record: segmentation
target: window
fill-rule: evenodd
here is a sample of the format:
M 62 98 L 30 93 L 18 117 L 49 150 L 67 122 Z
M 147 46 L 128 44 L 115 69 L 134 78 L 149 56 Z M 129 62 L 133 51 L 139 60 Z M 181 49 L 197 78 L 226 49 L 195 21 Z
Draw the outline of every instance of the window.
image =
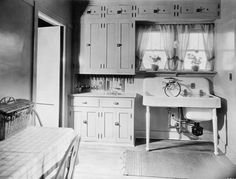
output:
M 148 40 L 146 48 L 144 51 L 143 58 L 143 65 L 144 69 L 150 69 L 152 68 L 152 64 L 157 64 L 159 67 L 159 69 L 164 69 L 165 64 L 167 57 L 164 48 L 163 40 L 162 40 L 160 31 L 159 29 L 155 29 L 150 32 L 146 32 L 150 34 L 148 34 Z
M 195 28 L 190 31 L 188 47 L 187 48 L 186 55 L 184 59 L 184 69 L 186 70 L 190 70 L 192 69 L 193 61 L 195 58 L 195 62 L 199 65 L 199 69 L 204 71 L 206 64 L 207 59 L 206 55 L 206 51 L 204 45 L 204 41 L 202 32 L 199 26 L 196 26 Z
M 189 36 L 185 36 L 188 40 L 183 42 L 186 42 L 187 46 L 182 45 L 178 44 L 181 37 L 181 33 L 178 34 L 177 28 L 181 26 L 175 25 L 168 25 L 174 27 L 175 30 L 171 32 L 166 32 L 171 34 L 173 34 L 174 38 L 169 40 L 169 39 L 163 39 L 165 38 L 160 29 L 160 25 L 151 24 L 147 26 L 141 30 L 137 29 L 137 35 L 139 40 L 137 40 L 137 50 L 142 51 L 139 55 L 139 59 L 141 59 L 142 63 L 141 67 L 138 69 L 141 70 L 152 69 L 152 64 L 157 64 L 159 67 L 159 69 L 166 69 L 167 56 L 168 52 L 164 47 L 164 42 L 167 40 L 172 41 L 169 44 L 173 43 L 174 53 L 176 56 L 176 51 L 181 48 L 186 48 L 181 52 L 187 52 L 181 54 L 186 54 L 185 57 L 182 57 L 184 62 L 182 67 L 178 69 L 189 70 L 193 70 L 193 65 L 198 65 L 198 70 L 205 70 L 207 62 L 208 62 L 207 57 L 207 53 L 209 57 L 209 49 L 205 49 L 204 41 L 204 37 L 210 37 L 210 40 L 213 40 L 213 37 L 207 36 L 207 32 L 202 29 L 202 25 L 187 25 L 187 32 L 185 29 L 184 33 L 189 32 Z M 140 24 L 137 28 L 142 28 Z M 176 39 L 175 42 L 173 39 Z M 168 48 L 169 46 L 165 48 Z

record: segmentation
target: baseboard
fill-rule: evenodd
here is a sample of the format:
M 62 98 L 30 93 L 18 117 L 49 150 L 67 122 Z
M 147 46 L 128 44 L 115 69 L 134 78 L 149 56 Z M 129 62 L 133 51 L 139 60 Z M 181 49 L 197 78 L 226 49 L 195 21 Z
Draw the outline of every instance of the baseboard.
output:
M 190 140 L 192 139 L 188 136 L 184 134 L 180 134 L 176 131 L 165 131 L 153 130 L 151 131 L 150 132 L 150 138 L 153 139 L 169 139 L 186 140 Z M 204 131 L 204 134 L 205 135 L 194 138 L 195 140 L 212 141 L 213 141 L 213 139 L 212 132 L 206 131 Z M 146 138 L 146 131 L 136 130 L 135 131 L 135 137 L 138 138 Z

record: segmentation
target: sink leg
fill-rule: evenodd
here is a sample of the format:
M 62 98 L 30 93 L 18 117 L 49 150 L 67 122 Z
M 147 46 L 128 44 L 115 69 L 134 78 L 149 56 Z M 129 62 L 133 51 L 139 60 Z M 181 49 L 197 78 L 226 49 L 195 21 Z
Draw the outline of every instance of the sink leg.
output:
M 212 112 L 212 117 L 213 129 L 213 133 L 214 147 L 214 154 L 217 155 L 218 155 L 218 147 L 217 149 L 218 141 L 218 131 L 217 120 L 216 109 L 213 109 Z
M 146 106 L 146 151 L 149 151 L 149 147 L 150 135 L 150 107 L 148 106 Z

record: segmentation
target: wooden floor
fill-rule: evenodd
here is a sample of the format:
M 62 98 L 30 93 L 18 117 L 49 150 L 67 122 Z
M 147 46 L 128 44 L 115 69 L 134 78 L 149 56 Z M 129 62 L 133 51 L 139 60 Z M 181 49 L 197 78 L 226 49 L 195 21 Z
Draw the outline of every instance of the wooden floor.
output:
M 124 151 L 128 149 L 135 150 L 145 150 L 145 145 L 144 140 L 141 140 L 136 147 L 129 147 L 113 146 L 97 144 L 93 144 L 81 143 L 79 151 L 79 164 L 76 166 L 74 175 L 74 179 L 150 179 L 155 178 L 157 179 L 157 177 L 143 177 L 127 176 L 123 176 L 122 172 L 123 162 L 122 158 Z M 155 143 L 154 141 L 153 144 Z
M 103 145 L 95 144 L 97 145 L 91 144 L 81 143 L 79 151 L 79 162 L 78 166 L 76 166 L 74 175 L 74 179 L 148 179 L 157 178 L 155 177 L 143 177 L 127 176 L 123 176 L 122 172 L 123 168 L 123 163 L 122 157 L 125 150 L 129 149 L 133 150 L 135 149 L 140 150 L 144 150 L 145 145 L 140 145 L 136 147 L 131 147 Z

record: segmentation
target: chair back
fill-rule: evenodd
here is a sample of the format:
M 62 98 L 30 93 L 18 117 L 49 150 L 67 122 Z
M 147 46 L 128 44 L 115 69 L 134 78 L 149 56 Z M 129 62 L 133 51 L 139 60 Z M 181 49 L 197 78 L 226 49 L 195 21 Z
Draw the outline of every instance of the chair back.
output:
M 55 177 L 55 179 L 72 179 L 73 177 L 74 170 L 77 157 L 80 141 L 80 137 L 76 136 L 72 141 L 63 158 L 61 162 Z

